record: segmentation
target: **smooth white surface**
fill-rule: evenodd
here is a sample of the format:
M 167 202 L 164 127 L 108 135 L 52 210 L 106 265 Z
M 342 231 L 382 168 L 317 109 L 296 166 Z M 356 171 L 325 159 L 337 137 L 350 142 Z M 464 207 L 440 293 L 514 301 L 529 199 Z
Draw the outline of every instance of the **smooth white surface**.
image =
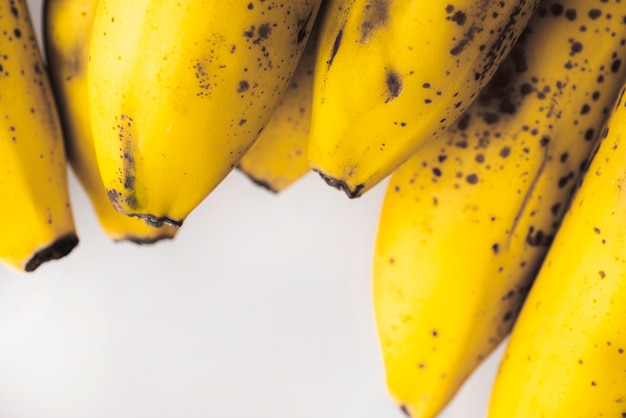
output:
M 32 275 L 18 275 L 0 266 L 0 418 L 130 418 L 140 417 L 299 418 L 398 418 L 405 417 L 387 397 L 371 311 L 369 287 L 372 246 L 385 183 L 358 200 L 350 200 L 312 174 L 278 196 L 254 185 L 238 172 L 233 172 L 186 221 L 175 240 L 150 246 L 110 243 L 101 232 L 86 198 L 72 176 L 70 182 L 80 244 L 67 258 L 46 264 Z M 484 416 L 490 385 L 502 350 L 497 351 L 470 380 L 440 418 L 471 418 Z M 31 0 L 35 21 L 39 23 L 41 2 Z

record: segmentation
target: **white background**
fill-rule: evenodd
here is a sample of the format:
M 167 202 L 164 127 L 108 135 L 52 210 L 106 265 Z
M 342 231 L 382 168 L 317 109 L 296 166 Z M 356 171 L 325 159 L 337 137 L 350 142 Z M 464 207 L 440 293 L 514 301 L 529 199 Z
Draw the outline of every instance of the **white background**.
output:
M 80 244 L 67 258 L 42 265 L 33 275 L 18 274 L 0 266 L 0 418 L 218 417 L 223 418 L 400 418 L 404 416 L 387 396 L 372 316 L 370 297 L 371 252 L 385 183 L 355 201 L 328 186 L 313 173 L 278 196 L 253 185 L 240 172 L 234 172 L 188 218 L 175 240 L 150 246 L 110 243 L 100 230 L 89 204 L 73 177 L 69 177 Z M 493 377 L 501 354 L 499 349 L 470 380 L 440 418 L 483 418 Z M 39 25 L 41 1 L 31 0 L 33 19 Z

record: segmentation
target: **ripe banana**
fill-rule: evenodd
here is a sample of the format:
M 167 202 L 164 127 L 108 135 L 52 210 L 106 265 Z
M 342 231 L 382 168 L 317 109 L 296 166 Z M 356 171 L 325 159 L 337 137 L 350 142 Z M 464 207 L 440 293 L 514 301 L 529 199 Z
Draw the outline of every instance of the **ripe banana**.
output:
M 623 189 L 626 185 L 626 117 L 625 84 L 617 105 L 603 134 L 604 138 L 565 217 L 514 328 L 495 381 L 489 407 L 489 417 L 626 417 L 626 332 L 626 273 L 624 269 L 626 241 L 624 226 L 626 222 Z M 604 19 L 610 14 L 607 5 L 597 4 L 593 10 L 601 11 L 600 17 L 605 25 L 615 31 L 615 23 Z M 625 19 L 623 10 L 610 18 L 621 21 Z
M 617 0 L 544 0 L 522 37 L 478 99 L 454 125 L 423 149 L 391 175 L 380 219 L 373 264 L 373 301 L 390 396 L 413 418 L 435 416 L 448 403 L 465 380 L 509 332 L 522 303 L 551 242 L 600 131 L 626 75 L 626 66 L 619 60 L 626 55 L 624 9 Z M 603 10 L 605 15 L 613 14 L 614 20 L 595 19 L 587 13 L 590 8 Z
M 95 149 L 102 178 L 109 197 L 117 210 L 128 215 L 138 216 L 155 225 L 166 223 L 179 226 L 187 216 L 223 179 L 236 165 L 267 123 L 288 85 L 305 45 L 322 0 L 228 2 L 215 0 L 193 0 L 182 2 L 155 0 L 101 0 L 96 11 L 91 42 L 88 69 L 88 93 Z
M 313 31 L 310 36 L 288 88 L 266 127 L 250 149 L 246 153 L 239 162 L 238 168 L 256 183 L 273 192 L 277 193 L 285 189 L 310 171 L 306 150 L 307 152 L 311 115 L 313 79 L 317 38 L 314 24 Z
M 4 222 L 0 232 L 0 261 L 18 271 L 28 272 L 33 271 L 45 262 L 67 256 L 78 243 L 68 191 L 65 153 L 62 134 L 50 84 L 26 0 L 1 0 L 0 5 L 0 107 L 2 113 L 0 128 L 3 132 L 0 144 L 0 217 Z
M 87 68 L 90 38 L 93 21 L 98 0 L 44 0 L 44 43 L 50 76 L 62 122 L 68 159 L 77 177 L 88 196 L 96 213 L 99 222 L 106 235 L 114 241 L 130 241 L 138 243 L 151 243 L 174 236 L 178 228 L 168 225 L 158 228 L 151 227 L 141 220 L 124 215 L 115 210 L 110 201 L 101 179 L 93 143 L 88 109 L 87 88 Z
M 489 80 L 520 34 L 536 8 L 538 0 L 521 0 L 505 1 L 494 0 L 445 2 L 428 0 L 408 1 L 366 0 L 331 0 L 328 6 L 329 14 L 321 23 L 318 55 L 314 80 L 314 101 L 308 154 L 311 167 L 331 185 L 342 189 L 351 197 L 358 197 L 377 184 L 433 137 L 452 124 L 471 103 Z

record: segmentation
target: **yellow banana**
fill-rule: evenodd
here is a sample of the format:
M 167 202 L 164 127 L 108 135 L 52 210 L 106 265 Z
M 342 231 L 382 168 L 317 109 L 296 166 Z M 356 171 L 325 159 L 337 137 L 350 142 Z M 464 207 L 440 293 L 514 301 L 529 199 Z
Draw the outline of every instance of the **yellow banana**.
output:
M 330 184 L 343 190 L 351 197 L 357 197 L 370 189 L 393 171 L 423 144 L 452 124 L 469 105 L 490 78 L 527 23 L 536 7 L 538 0 L 500 1 L 496 0 L 444 2 L 428 0 L 408 1 L 366 0 L 334 0 L 329 3 L 327 18 L 322 21 L 314 86 L 314 100 L 308 153 L 311 167 Z
M 313 32 L 310 36 L 288 88 L 266 127 L 250 149 L 245 154 L 239 162 L 238 168 L 256 183 L 277 194 L 299 179 L 310 171 L 307 155 L 307 151 L 311 116 L 313 80 L 317 40 L 314 26 Z
M 0 142 L 0 213 L 3 225 L 0 231 L 0 261 L 18 271 L 34 272 L 43 262 L 67 256 L 78 243 L 68 191 L 65 153 L 61 129 L 48 77 L 26 0 L 1 0 L 0 5 L 0 106 L 2 113 L 0 128 L 3 133 Z
M 87 96 L 87 68 L 91 30 L 98 0 L 44 0 L 44 41 L 49 71 L 63 126 L 68 159 L 78 179 L 86 192 L 94 208 L 100 224 L 107 236 L 114 241 L 130 241 L 138 243 L 151 243 L 174 236 L 178 228 L 168 225 L 158 228 L 151 227 L 141 220 L 124 215 L 115 210 L 110 201 L 101 179 L 92 139 Z
M 514 328 L 494 384 L 488 416 L 496 418 L 549 417 L 622 417 L 626 416 L 626 309 L 625 233 L 626 215 L 623 192 L 626 183 L 626 85 L 622 88 L 620 98 L 604 132 L 602 142 L 565 217 Z M 608 5 L 597 4 L 593 10 L 601 11 L 602 23 L 616 32 L 614 25 L 603 18 L 611 13 Z M 624 22 L 623 10 L 611 18 Z M 624 29 L 619 35 L 624 42 Z M 591 48 L 599 45 L 585 44 Z
M 618 58 L 625 55 L 626 26 L 621 19 L 625 9 L 615 0 L 544 0 L 526 31 L 478 99 L 452 127 L 422 149 L 391 176 L 381 214 L 373 264 L 373 295 L 377 326 L 386 372 L 387 386 L 392 397 L 413 418 L 435 416 L 448 403 L 466 379 L 508 333 L 552 239 L 626 73 Z M 593 6 L 615 15 L 614 20 L 592 19 L 586 11 Z
M 117 210 L 128 215 L 138 216 L 155 225 L 166 223 L 179 226 L 186 217 L 232 170 L 266 125 L 288 85 L 308 38 L 322 0 L 302 0 L 280 3 L 265 1 L 229 2 L 214 0 L 193 0 L 182 2 L 155 0 L 101 0 L 96 11 L 91 42 L 88 69 L 88 95 L 96 154 L 105 189 Z

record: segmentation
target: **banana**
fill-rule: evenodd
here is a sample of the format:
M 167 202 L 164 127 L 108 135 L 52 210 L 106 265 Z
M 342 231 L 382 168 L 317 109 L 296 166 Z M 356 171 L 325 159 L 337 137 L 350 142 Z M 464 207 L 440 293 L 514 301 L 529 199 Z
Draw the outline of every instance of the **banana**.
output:
M 70 253 L 78 243 L 68 189 L 65 153 L 62 134 L 52 91 L 26 0 L 1 0 L 0 6 L 0 107 L 2 114 L 0 125 L 2 136 L 0 143 L 0 215 L 3 225 L 0 231 L 0 260 L 9 267 L 20 272 L 32 272 L 45 262 L 63 257 Z
M 141 220 L 124 215 L 115 210 L 108 197 L 99 173 L 91 132 L 87 93 L 87 68 L 91 30 L 98 0 L 44 0 L 44 44 L 50 76 L 58 106 L 64 133 L 67 156 L 73 170 L 91 202 L 103 231 L 112 241 L 129 241 L 137 243 L 153 243 L 163 239 L 172 239 L 178 228 L 168 225 L 158 228 L 151 227 Z
M 508 334 L 550 244 L 626 74 L 626 66 L 619 61 L 626 53 L 623 5 L 615 0 L 544 0 L 521 38 L 475 103 L 450 128 L 393 173 L 383 202 L 373 258 L 373 296 L 375 316 L 389 393 L 398 405 L 413 418 L 435 416 L 453 397 L 465 380 Z M 588 14 L 590 8 L 615 17 L 595 19 Z
M 511 48 L 536 8 L 538 0 L 521 0 L 505 1 L 493 0 L 445 2 L 428 0 L 413 1 L 365 0 L 333 0 L 328 6 L 330 11 L 320 26 L 320 37 L 314 84 L 314 99 L 308 155 L 311 168 L 318 173 L 331 185 L 343 190 L 352 198 L 360 196 L 377 184 L 427 142 L 454 122 L 476 97 Z
M 565 217 L 514 328 L 495 380 L 489 406 L 488 417 L 626 417 L 626 334 L 623 327 L 626 322 L 626 273 L 624 269 L 626 240 L 623 227 L 626 222 L 623 191 L 626 179 L 626 116 L 625 85 L 604 133 L 602 142 Z M 608 5 L 596 4 L 592 10 L 597 10 L 604 24 L 615 32 L 616 21 L 604 20 L 610 13 Z M 623 10 L 610 18 L 624 22 Z
M 280 192 L 310 172 L 306 150 L 307 152 L 311 116 L 313 79 L 317 44 L 316 23 L 310 36 L 288 88 L 266 127 L 250 149 L 244 155 L 238 165 L 239 170 L 248 176 L 252 181 L 269 190 L 276 193 Z
M 100 0 L 94 21 L 88 68 L 88 96 L 95 150 L 102 179 L 110 199 L 118 211 L 131 216 L 137 216 L 154 225 L 165 223 L 179 226 L 187 216 L 232 170 L 266 125 L 286 89 L 301 55 L 322 0 L 228 2 L 215 0 L 193 0 L 182 2 L 155 0 Z

